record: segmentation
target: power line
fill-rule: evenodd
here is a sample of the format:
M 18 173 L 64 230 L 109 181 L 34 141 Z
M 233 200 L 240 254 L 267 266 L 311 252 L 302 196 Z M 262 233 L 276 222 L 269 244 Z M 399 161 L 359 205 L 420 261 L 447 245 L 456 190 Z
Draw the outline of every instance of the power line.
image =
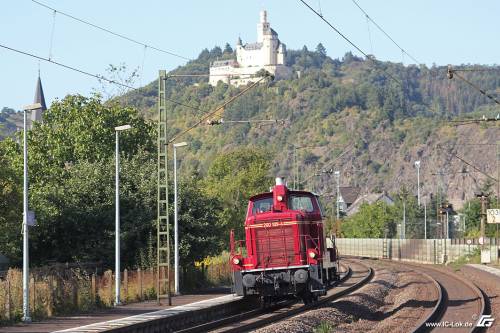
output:
M 107 78 L 101 75 L 97 75 L 78 68 L 67 65 L 27 52 L 12 48 L 6 45 L 0 44 L 0 47 L 13 52 L 27 56 L 53 64 L 79 73 L 91 77 L 108 82 L 109 83 L 124 87 L 134 91 L 138 90 L 138 88 L 113 80 Z M 213 111 L 208 113 L 193 125 L 175 136 L 168 142 L 171 143 L 175 141 L 179 137 L 195 128 L 208 119 L 219 112 L 223 112 L 225 107 L 239 97 L 254 87 L 263 80 L 269 78 L 273 79 L 274 78 L 268 71 L 264 76 L 231 98 Z M 201 112 L 206 112 L 198 108 L 175 100 L 164 96 L 165 100 L 177 105 L 189 108 Z M 276 122 L 278 120 L 270 120 Z
M 483 118 L 475 119 L 469 119 L 455 120 L 451 120 L 447 122 L 453 123 L 453 126 L 458 126 L 470 124 L 475 124 L 483 122 L 493 122 L 500 121 L 500 117 L 498 114 L 497 117 L 493 118 L 494 117 L 489 117 L 483 116 Z
M 456 72 L 458 71 L 454 69 L 453 69 L 451 65 L 449 65 L 447 74 L 449 79 L 451 80 L 455 76 L 457 77 L 471 86 L 485 96 L 497 104 L 500 105 L 500 101 L 498 100 L 493 96 L 482 89 L 477 85 L 468 80 L 464 77 Z
M 322 20 L 328 25 L 338 34 L 351 45 L 360 52 L 376 66 L 378 64 L 370 57 L 359 47 L 355 44 L 342 33 L 327 20 L 325 19 L 323 15 L 319 13 L 303 0 L 298 0 L 301 2 Z M 500 101 L 490 94 L 483 90 L 479 87 L 466 79 L 460 75 L 454 70 L 450 66 L 448 70 L 448 77 L 452 79 L 454 74 L 465 82 L 472 86 L 482 94 L 495 102 L 495 103 L 500 105 Z M 373 23 L 393 41 L 401 50 L 405 54 L 406 54 L 415 61 L 420 64 L 417 60 L 402 48 L 374 21 L 370 18 Z M 396 82 L 403 87 L 403 83 L 398 79 L 391 74 L 386 70 L 382 69 L 388 76 Z M 353 0 L 352 0 L 365 14 L 369 18 L 368 14 Z M 432 111 L 434 109 L 425 104 L 421 104 Z
M 231 103 L 235 100 L 260 83 L 263 79 L 274 78 L 268 71 L 266 74 L 258 80 L 254 82 L 249 86 L 244 89 L 224 103 L 218 107 L 213 111 L 206 114 L 200 118 L 197 122 L 186 129 L 182 131 L 169 140 L 167 144 L 170 144 L 174 142 L 181 136 L 189 132 L 218 113 L 223 112 L 226 106 Z
M 457 69 L 453 69 L 454 72 L 487 72 L 496 71 L 500 71 L 500 68 L 496 67 L 494 68 L 471 68 Z
M 133 90 L 138 90 L 138 88 L 113 80 L 107 78 L 101 75 L 93 74 L 84 70 L 54 61 L 48 58 L 46 58 L 27 52 L 23 51 L 1 44 L 0 43 L 0 47 L 11 51 L 20 54 L 27 56 L 50 63 L 79 73 L 87 76 L 95 78 L 99 80 L 105 81 L 109 83 L 124 87 Z M 182 106 L 187 107 L 191 109 L 204 112 L 200 109 L 169 98 L 165 98 L 169 101 L 175 104 Z
M 298 0 L 301 2 L 310 10 L 328 25 L 332 29 L 338 34 L 346 41 L 357 50 L 362 54 L 370 61 L 371 61 L 374 66 L 377 67 L 377 62 L 353 42 L 345 35 L 331 23 L 326 19 L 325 19 L 323 15 L 319 13 L 314 9 L 306 2 L 303 0 Z M 386 69 L 381 68 L 386 74 L 389 77 L 400 85 L 402 86 L 402 82 L 397 78 L 386 70 Z
M 482 174 L 488 178 L 494 181 L 498 182 L 499 180 L 490 175 L 479 168 L 470 162 L 469 162 L 460 156 L 451 152 L 440 146 L 437 146 L 438 149 L 448 152 L 449 154 L 463 162 L 465 164 L 471 167 L 478 172 Z
M 348 148 L 335 157 L 332 161 L 323 166 L 322 169 L 325 169 L 335 164 L 339 158 L 340 159 L 343 156 L 349 152 L 353 149 L 353 146 L 349 147 L 349 145 L 348 145 L 344 147 L 347 148 Z M 300 182 L 300 183 L 304 183 L 317 175 L 315 174 L 312 175 L 301 181 Z
M 401 50 L 401 52 L 405 54 L 418 64 L 420 65 L 420 62 L 414 57 L 401 47 L 386 31 L 371 18 L 368 14 L 355 0 L 351 0 L 363 13 L 366 17 L 369 20 L 388 38 L 392 41 L 393 44 Z
M 160 52 L 186 60 L 190 61 L 191 59 L 167 50 L 162 49 L 134 39 L 119 33 L 112 31 L 108 29 L 82 19 L 76 17 L 70 14 L 60 11 L 45 4 L 41 2 L 34 0 L 30 0 L 33 2 L 54 12 L 54 16 L 56 12 L 74 20 L 92 27 L 105 32 L 114 36 L 145 47 Z

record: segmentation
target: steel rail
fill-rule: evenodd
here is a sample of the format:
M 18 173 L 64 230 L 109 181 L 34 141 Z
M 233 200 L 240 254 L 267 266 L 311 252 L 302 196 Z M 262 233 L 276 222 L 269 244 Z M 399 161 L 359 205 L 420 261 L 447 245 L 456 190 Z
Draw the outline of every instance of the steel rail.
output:
M 443 286 L 435 279 L 426 273 L 413 270 L 416 273 L 424 276 L 430 280 L 434 285 L 438 293 L 438 296 L 436 304 L 433 309 L 432 312 L 425 317 L 416 325 L 415 329 L 410 332 L 415 333 L 419 333 L 428 331 L 429 327 L 428 328 L 427 323 L 436 322 L 441 318 L 443 314 L 445 309 L 444 305 L 445 301 L 443 295 Z
M 487 314 L 489 308 L 487 298 L 482 290 L 472 283 L 459 276 L 454 274 L 450 274 L 446 271 L 440 270 L 429 265 L 421 266 L 405 262 L 405 267 L 409 268 L 416 273 L 424 276 L 433 282 L 438 291 L 438 298 L 436 304 L 430 314 L 421 320 L 411 332 L 414 333 L 426 332 L 438 327 L 427 326 L 428 323 L 435 323 L 442 319 L 448 307 L 449 303 L 447 290 L 439 281 L 428 274 L 422 271 L 422 269 L 428 269 L 447 276 L 460 282 L 465 285 L 477 295 L 480 303 L 480 310 L 478 315 L 478 319 L 482 315 Z M 473 326 L 469 332 L 479 332 L 483 328 L 479 327 Z M 393 265 L 397 265 L 398 263 L 391 260 L 383 260 L 383 262 L 390 263 Z
M 216 329 L 232 323 L 240 322 L 241 320 L 251 318 L 266 313 L 266 310 L 262 309 L 255 309 L 218 320 L 199 325 L 176 332 L 180 333 L 184 333 L 207 332 L 210 330 Z M 271 308 L 273 311 L 287 307 L 297 303 L 297 300 L 290 301 L 281 302 Z M 346 273 L 333 287 L 339 284 L 348 280 L 352 275 L 352 270 L 348 265 L 347 268 Z M 268 312 L 271 309 L 267 309 Z
M 438 327 L 432 327 L 426 326 L 426 323 L 433 323 L 437 322 L 443 318 L 449 304 L 448 299 L 448 294 L 445 287 L 439 281 L 428 274 L 422 271 L 422 269 L 428 269 L 447 276 L 460 282 L 465 285 L 477 295 L 480 303 L 480 310 L 478 316 L 489 314 L 489 300 L 483 291 L 474 284 L 455 274 L 450 274 L 446 271 L 440 270 L 429 265 L 420 266 L 416 264 L 412 264 L 404 261 L 405 266 L 413 271 L 430 279 L 436 287 L 438 291 L 438 299 L 431 313 L 426 317 L 420 321 L 412 332 L 426 332 Z M 482 327 L 473 326 L 470 331 L 472 333 L 482 331 Z M 349 258 L 356 259 L 361 259 L 363 258 L 379 260 L 379 258 L 373 257 L 363 257 L 349 256 Z M 380 261 L 394 265 L 402 264 L 401 263 L 390 260 L 382 260 Z
M 366 268 L 368 272 L 361 280 L 339 291 L 335 292 L 328 296 L 324 296 L 314 303 L 295 307 L 283 312 L 277 313 L 268 317 L 246 324 L 241 325 L 233 328 L 229 328 L 222 331 L 226 333 L 231 332 L 243 332 L 253 330 L 279 321 L 299 314 L 306 311 L 314 309 L 324 304 L 338 299 L 358 289 L 370 281 L 374 275 L 374 270 L 370 267 L 358 262 L 355 263 Z

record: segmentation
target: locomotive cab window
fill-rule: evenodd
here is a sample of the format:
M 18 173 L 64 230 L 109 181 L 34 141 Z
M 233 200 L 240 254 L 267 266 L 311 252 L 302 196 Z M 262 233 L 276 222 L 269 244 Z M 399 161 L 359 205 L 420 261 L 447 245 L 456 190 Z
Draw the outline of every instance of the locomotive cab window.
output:
M 302 195 L 292 195 L 290 198 L 290 208 L 293 210 L 301 210 L 310 213 L 314 212 L 314 206 L 311 197 Z
M 272 210 L 273 200 L 272 196 L 268 198 L 266 198 L 255 200 L 253 203 L 252 213 L 254 216 L 257 212 L 258 213 L 268 212 Z

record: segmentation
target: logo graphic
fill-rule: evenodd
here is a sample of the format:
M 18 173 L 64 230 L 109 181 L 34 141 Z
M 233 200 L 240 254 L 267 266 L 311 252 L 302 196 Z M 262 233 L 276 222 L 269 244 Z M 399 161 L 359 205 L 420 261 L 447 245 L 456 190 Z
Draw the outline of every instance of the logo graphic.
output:
M 495 319 L 490 315 L 482 315 L 478 321 L 476 325 L 476 327 L 491 327 Z

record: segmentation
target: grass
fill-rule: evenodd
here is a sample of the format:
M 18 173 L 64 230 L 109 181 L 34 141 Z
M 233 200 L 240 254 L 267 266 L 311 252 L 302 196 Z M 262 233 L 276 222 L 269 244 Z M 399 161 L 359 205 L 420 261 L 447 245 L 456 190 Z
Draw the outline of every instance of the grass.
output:
M 455 271 L 459 271 L 463 265 L 468 264 L 477 264 L 481 263 L 481 255 L 479 249 L 475 249 L 471 254 L 465 255 L 460 257 L 456 260 L 450 263 L 449 266 Z
M 313 332 L 316 333 L 330 333 L 334 331 L 334 325 L 327 322 L 321 322 L 321 324 L 315 328 Z

